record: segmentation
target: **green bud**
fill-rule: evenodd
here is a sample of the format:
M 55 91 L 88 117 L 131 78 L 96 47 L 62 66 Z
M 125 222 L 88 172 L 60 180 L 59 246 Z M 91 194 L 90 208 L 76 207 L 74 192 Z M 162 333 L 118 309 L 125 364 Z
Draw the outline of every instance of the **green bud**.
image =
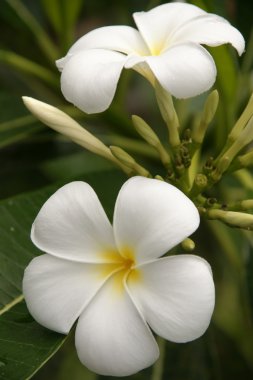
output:
M 250 209 L 253 209 L 253 199 L 247 199 L 249 200 L 237 201 L 233 203 L 229 203 L 227 206 L 228 211 L 229 210 L 236 211 L 246 211 Z
M 253 209 L 253 199 L 247 199 L 249 200 L 245 200 L 241 201 L 241 208 L 244 210 Z
M 202 144 L 209 124 L 211 123 L 216 112 L 219 100 L 219 95 L 217 90 L 213 90 L 209 95 L 205 103 L 204 108 L 199 124 L 196 124 L 193 131 L 192 138 L 194 142 L 198 144 Z
M 54 130 L 58 132 L 67 137 L 74 142 L 90 151 L 107 159 L 115 163 L 122 168 L 125 172 L 129 173 L 129 171 L 119 163 L 112 154 L 109 148 L 101 141 L 76 122 L 76 121 L 62 111 L 48 104 L 29 97 L 23 97 L 24 104 L 32 114 L 42 122 Z
M 123 164 L 129 168 L 130 168 L 133 173 L 146 177 L 151 177 L 150 173 L 143 167 L 136 162 L 134 158 L 122 149 L 120 147 L 114 146 L 110 146 L 110 149 L 114 157 L 115 157 Z
M 190 252 L 194 250 L 195 246 L 195 244 L 193 240 L 188 238 L 184 239 L 186 240 L 183 240 L 181 244 L 183 249 L 186 251 Z
M 238 163 L 240 164 L 238 168 L 252 166 L 253 164 L 253 150 L 252 150 L 247 153 L 238 157 Z
M 206 187 L 208 183 L 207 177 L 204 174 L 200 173 L 195 176 L 192 188 L 190 191 L 190 197 L 194 197 L 201 193 Z
M 207 183 L 207 177 L 203 174 L 199 173 L 201 174 L 197 174 L 194 181 L 196 185 L 200 188 L 204 189 L 206 187 Z
M 158 146 L 156 145 L 160 143 L 160 141 L 158 137 L 149 125 L 140 117 L 136 115 L 132 115 L 132 121 L 135 128 L 138 133 L 152 146 Z
M 160 180 L 164 182 L 165 181 L 164 178 L 159 175 L 156 175 L 154 178 L 158 180 Z
M 247 105 L 242 113 L 240 117 L 231 131 L 228 137 L 229 140 L 234 141 L 236 140 L 240 133 L 243 129 L 246 124 L 252 116 L 253 114 L 253 94 L 252 94 Z
M 179 126 L 179 122 L 178 118 L 173 102 L 171 95 L 162 87 L 158 81 L 156 81 L 155 84 L 155 92 L 157 101 L 162 117 L 166 124 L 168 129 L 169 135 L 169 141 L 172 147 L 176 147 L 180 145 L 180 139 L 178 130 Z
M 202 119 L 206 124 L 210 124 L 210 123 L 215 115 L 218 106 L 219 100 L 219 95 L 217 90 L 213 90 L 207 98 L 206 102 L 205 102 L 203 114 Z
M 216 167 L 216 168 L 213 175 L 212 176 L 214 179 L 217 174 L 217 178 L 219 178 L 220 180 L 221 175 L 227 170 L 232 160 L 232 158 L 227 155 L 225 155 L 217 162 Z
M 162 162 L 166 168 L 172 167 L 171 166 L 171 161 L 170 157 L 168 153 L 165 149 L 157 135 L 155 133 L 149 125 L 141 118 L 139 116 L 133 115 L 132 118 L 133 124 L 136 130 L 140 135 L 146 141 L 158 151 L 160 157 Z
M 225 211 L 217 209 L 210 209 L 212 210 L 208 210 L 207 215 L 209 219 L 216 219 L 221 221 L 227 224 L 232 227 L 244 228 L 249 230 L 253 229 L 253 215 L 241 212 L 229 211 Z
M 195 245 L 194 241 L 189 238 L 186 238 L 181 244 L 183 249 L 186 251 L 193 251 L 195 249 Z
M 253 138 L 253 117 L 251 117 L 247 124 L 235 141 L 232 144 L 218 160 L 216 164 L 219 171 L 221 173 L 228 169 L 231 163 L 235 158 L 240 151 L 250 143 L 252 142 Z

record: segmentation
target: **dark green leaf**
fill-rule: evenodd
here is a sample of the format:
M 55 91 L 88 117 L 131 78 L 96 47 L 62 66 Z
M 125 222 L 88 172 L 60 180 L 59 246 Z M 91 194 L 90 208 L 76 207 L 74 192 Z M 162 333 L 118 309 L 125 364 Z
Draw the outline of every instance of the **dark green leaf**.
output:
M 34 373 L 56 352 L 63 343 L 66 337 L 62 335 L 43 328 L 34 321 L 30 316 L 24 302 L 21 302 L 0 317 L 0 380 L 8 380 L 15 379 L 19 380 L 31 378 Z

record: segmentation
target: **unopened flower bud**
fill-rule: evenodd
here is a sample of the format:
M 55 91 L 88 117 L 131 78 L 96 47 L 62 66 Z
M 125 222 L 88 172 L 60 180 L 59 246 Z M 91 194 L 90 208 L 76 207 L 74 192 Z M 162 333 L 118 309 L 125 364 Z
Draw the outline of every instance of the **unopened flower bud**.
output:
M 122 149 L 120 147 L 114 146 L 110 146 L 110 149 L 114 157 L 116 157 L 120 162 L 126 166 L 131 169 L 131 170 L 134 174 L 138 174 L 145 177 L 151 177 L 150 173 L 143 167 L 136 162 L 134 158 Z
M 181 244 L 183 249 L 186 251 L 193 251 L 195 249 L 195 245 L 194 241 L 189 238 L 186 238 Z
M 219 172 L 222 173 L 229 168 L 229 167 L 231 163 L 240 151 L 245 147 L 252 142 L 253 138 L 253 116 L 252 116 L 245 127 L 242 131 L 239 136 L 218 160 L 216 164 Z
M 230 141 L 235 141 L 246 124 L 252 116 L 253 114 L 253 94 L 252 94 L 247 105 L 242 113 L 240 117 L 231 131 L 228 137 Z
M 178 117 L 175 109 L 171 95 L 162 87 L 158 81 L 156 81 L 155 84 L 155 90 L 157 101 L 162 117 L 166 124 L 168 128 L 169 134 L 169 141 L 172 146 L 175 147 L 180 145 L 180 140 L 178 131 L 179 125 Z
M 253 229 L 253 215 L 241 212 L 230 211 L 226 211 L 217 209 L 212 209 L 208 211 L 208 217 L 211 219 L 216 219 L 221 221 L 231 226 L 231 227 L 235 227 L 242 228 L 250 230 Z
M 219 95 L 217 90 L 215 90 L 211 92 L 211 93 L 208 97 L 205 103 L 204 108 L 199 124 L 196 125 L 193 131 L 192 138 L 194 142 L 198 144 L 202 144 L 203 141 L 206 133 L 206 131 L 214 116 L 216 112 L 219 100 Z
M 69 138 L 76 143 L 84 147 L 88 150 L 115 162 L 115 160 L 108 147 L 107 147 L 98 139 L 65 113 L 57 108 L 45 103 L 29 97 L 23 97 L 24 104 L 29 110 L 32 114 L 42 122 L 54 130 L 60 133 Z
M 168 153 L 165 149 L 160 140 L 156 134 L 148 124 L 141 118 L 139 116 L 133 115 L 132 118 L 133 123 L 136 130 L 143 138 L 146 141 L 157 150 L 160 156 L 161 160 L 165 167 L 169 168 L 170 166 L 171 168 L 171 161 L 170 157 Z
M 207 186 L 208 182 L 207 178 L 204 174 L 200 173 L 198 174 L 197 174 L 194 180 L 192 188 L 190 192 L 190 196 L 193 197 L 197 195 L 202 192 L 205 187 Z

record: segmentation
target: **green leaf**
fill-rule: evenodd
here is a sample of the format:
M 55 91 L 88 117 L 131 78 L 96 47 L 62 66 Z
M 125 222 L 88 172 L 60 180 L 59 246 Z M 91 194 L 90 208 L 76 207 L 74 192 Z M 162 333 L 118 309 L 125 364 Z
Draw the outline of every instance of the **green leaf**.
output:
M 65 0 L 53 0 L 55 1 L 47 0 L 42 0 L 43 7 L 46 14 L 57 34 L 58 39 L 62 49 L 61 53 L 65 54 L 72 44 L 73 44 L 75 35 L 75 29 L 77 22 L 77 20 L 84 2 L 81 0 L 71 0 L 73 1 Z
M 66 336 L 54 333 L 40 326 L 30 317 L 22 300 L 22 280 L 24 270 L 33 257 L 41 253 L 32 243 L 30 239 L 30 232 L 32 223 L 40 208 L 52 193 L 64 183 L 60 183 L 26 195 L 21 195 L 0 202 L 0 290 L 0 380 L 23 380 L 28 379 L 60 348 Z M 95 190 L 110 218 L 112 218 L 115 200 L 118 192 L 126 177 L 120 172 L 113 169 L 85 175 L 81 180 L 87 181 Z
M 54 72 L 25 57 L 21 55 L 15 53 L 9 50 L 0 49 L 0 63 L 3 63 L 14 69 L 27 74 L 30 76 L 34 76 L 41 80 L 54 89 L 58 90 L 59 84 L 58 76 L 56 70 Z
M 20 379 L 20 380 L 29 378 L 56 352 L 66 339 L 67 337 L 43 328 L 34 321 L 30 316 L 24 302 L 21 302 L 0 317 L 0 379 L 3 380 Z
M 103 170 L 111 170 L 114 168 L 113 164 L 103 158 L 96 155 L 87 151 L 83 151 L 75 153 L 69 155 L 44 162 L 41 167 L 42 171 L 46 176 L 55 181 L 59 181 L 83 175 L 87 173 L 94 173 Z
M 58 52 L 58 48 L 53 42 L 46 32 L 23 2 L 19 0 L 7 0 L 8 3 L 12 8 L 20 19 L 21 19 L 36 38 L 36 42 L 40 45 L 41 50 L 50 61 L 50 62 L 54 62 L 59 56 Z

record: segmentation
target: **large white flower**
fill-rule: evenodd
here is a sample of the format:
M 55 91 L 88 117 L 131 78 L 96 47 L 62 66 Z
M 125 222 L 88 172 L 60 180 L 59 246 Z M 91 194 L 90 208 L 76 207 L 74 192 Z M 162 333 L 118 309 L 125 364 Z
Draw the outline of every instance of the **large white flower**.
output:
M 47 253 L 33 259 L 26 269 L 23 284 L 24 295 L 30 312 L 39 323 L 48 328 L 58 332 L 67 334 L 77 319 L 76 336 L 76 347 L 79 358 L 88 368 L 99 374 L 121 376 L 130 375 L 152 364 L 159 357 L 159 350 L 150 328 L 158 335 L 175 342 L 186 342 L 197 338 L 203 334 L 208 327 L 214 306 L 214 286 L 210 267 L 204 259 L 193 255 L 183 255 L 158 258 L 191 234 L 199 225 L 199 214 L 193 203 L 178 189 L 162 181 L 140 177 L 134 177 L 126 182 L 120 190 L 116 203 L 112 228 L 94 190 L 85 182 L 73 182 L 59 189 L 43 206 L 33 224 L 31 237 L 35 245 Z
M 240 55 L 244 52 L 245 43 L 241 33 L 223 18 L 213 14 L 209 14 L 194 5 L 179 3 L 171 3 L 161 5 L 147 12 L 140 12 L 132 14 L 139 31 L 129 26 L 109 26 L 96 29 L 83 36 L 72 46 L 65 57 L 57 61 L 57 66 L 62 73 L 61 80 L 62 91 L 66 99 L 87 113 L 101 112 L 108 108 L 114 96 L 120 74 L 123 68 L 133 68 L 149 79 L 152 84 L 156 78 L 165 89 L 177 98 L 185 98 L 195 96 L 209 89 L 214 83 L 216 76 L 216 69 L 212 56 L 200 45 L 216 46 L 227 43 L 232 44 L 237 50 Z

